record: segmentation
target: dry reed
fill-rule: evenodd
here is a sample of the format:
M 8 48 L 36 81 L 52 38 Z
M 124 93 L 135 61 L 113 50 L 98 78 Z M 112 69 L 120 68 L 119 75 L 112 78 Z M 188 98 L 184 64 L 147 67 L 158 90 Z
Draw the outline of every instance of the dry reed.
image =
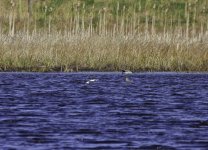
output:
M 165 35 L 161 34 L 151 35 L 140 34 L 136 36 L 128 35 L 116 35 L 116 37 L 109 35 L 88 35 L 90 34 L 71 35 L 67 33 L 63 34 L 57 32 L 49 34 L 39 33 L 28 36 L 22 33 L 17 34 L 13 37 L 1 34 L 0 37 L 0 67 L 2 71 L 77 71 L 81 70 L 114 71 L 125 69 L 130 69 L 136 71 L 208 71 L 208 44 L 205 42 L 208 38 L 207 34 L 199 38 L 193 38 L 188 40 L 182 36 L 170 34 Z

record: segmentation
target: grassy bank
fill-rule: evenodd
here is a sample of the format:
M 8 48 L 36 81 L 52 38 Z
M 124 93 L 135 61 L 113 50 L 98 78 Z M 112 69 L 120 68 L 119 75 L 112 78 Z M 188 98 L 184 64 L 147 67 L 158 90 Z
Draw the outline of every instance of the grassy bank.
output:
M 38 0 L 34 1 L 32 12 L 28 14 L 26 0 L 11 1 L 1 0 L 0 7 L 0 71 L 81 71 L 85 70 L 108 71 L 115 71 L 123 69 L 129 69 L 135 71 L 208 71 L 208 47 L 207 43 L 208 37 L 208 2 L 205 0 L 173 0 L 167 1 L 159 0 L 155 1 L 141 0 L 105 0 L 85 0 L 80 1 L 72 0 L 48 0 L 42 1 Z
M 156 35 L 141 33 L 136 36 L 130 35 L 119 35 L 113 36 L 108 34 L 106 35 L 92 35 L 88 33 L 85 33 L 77 35 L 71 35 L 68 33 L 59 33 L 57 32 L 52 34 L 38 33 L 27 36 L 27 34 L 21 33 L 17 34 L 13 37 L 2 34 L 0 36 L 0 67 L 1 71 L 81 71 L 85 70 L 108 71 L 115 71 L 123 69 L 129 69 L 135 71 L 208 71 L 208 46 L 206 42 L 208 37 L 206 34 L 200 37 L 191 38 L 187 40 L 183 35 L 173 33 L 167 34 L 154 34 Z

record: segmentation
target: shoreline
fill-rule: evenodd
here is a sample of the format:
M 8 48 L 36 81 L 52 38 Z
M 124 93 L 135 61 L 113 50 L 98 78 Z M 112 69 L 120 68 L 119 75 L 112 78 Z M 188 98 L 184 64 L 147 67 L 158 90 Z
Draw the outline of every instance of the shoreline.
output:
M 112 72 L 121 72 L 122 69 L 118 70 L 106 69 L 101 70 L 97 69 L 84 69 L 74 70 L 72 69 L 68 70 L 64 70 L 60 68 L 62 67 L 56 68 L 44 68 L 46 69 L 41 68 L 41 69 L 37 67 L 37 68 L 27 69 L 23 68 L 19 68 L 7 69 L 1 69 L 0 67 L 0 73 L 12 73 L 19 72 L 38 73 L 75 73 L 90 72 L 88 73 L 99 72 L 103 73 Z M 208 73 L 208 70 L 201 71 L 199 70 L 191 70 L 193 71 L 184 70 L 178 71 L 180 70 L 165 70 L 147 69 L 148 70 L 141 69 L 137 69 L 139 70 L 130 70 L 134 73 L 172 73 L 170 72 L 175 73 Z

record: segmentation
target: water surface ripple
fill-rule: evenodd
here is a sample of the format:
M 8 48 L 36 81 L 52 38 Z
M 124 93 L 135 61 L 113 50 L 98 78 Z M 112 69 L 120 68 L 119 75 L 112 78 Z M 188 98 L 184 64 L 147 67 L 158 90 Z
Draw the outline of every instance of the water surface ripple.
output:
M 57 149 L 114 149 L 118 150 L 127 149 L 152 150 L 160 149 L 161 150 L 208 150 L 208 74 L 168 73 L 136 73 L 129 76 L 130 81 L 126 82 L 125 77 L 119 73 L 0 73 L 0 149 L 7 150 L 20 150 L 27 149 L 34 150 Z M 91 79 L 96 79 L 95 81 L 85 83 Z

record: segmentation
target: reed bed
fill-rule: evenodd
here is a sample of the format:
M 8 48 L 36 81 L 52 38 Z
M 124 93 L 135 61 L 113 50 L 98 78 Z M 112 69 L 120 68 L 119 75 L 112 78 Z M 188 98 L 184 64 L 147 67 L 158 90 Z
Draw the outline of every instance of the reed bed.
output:
M 37 12 L 29 13 L 24 15 L 23 7 L 17 6 L 12 0 L 11 9 L 8 10 L 9 14 L 1 16 L 0 23 L 0 71 L 64 71 L 68 72 L 73 71 L 86 71 L 90 70 L 99 71 L 117 71 L 123 69 L 129 69 L 135 71 L 208 71 L 208 22 L 204 20 L 207 16 L 206 12 L 199 12 L 201 6 L 197 0 L 195 3 L 184 3 L 184 9 L 178 9 L 178 12 L 172 12 L 167 8 L 160 11 L 160 6 L 154 5 L 149 9 L 140 2 L 137 7 L 128 7 L 117 2 L 114 9 L 106 7 L 99 9 L 93 5 L 87 8 L 84 3 L 74 3 L 77 5 L 70 5 L 71 9 L 70 13 L 65 12 L 63 18 L 57 18 L 57 15 L 53 14 L 53 4 L 49 7 L 42 7 L 46 9 L 43 14 Z
M 147 36 L 146 34 L 140 34 L 136 36 L 128 35 L 123 36 L 123 35 L 112 36 L 106 35 L 93 35 L 85 34 L 75 35 L 55 33 L 49 35 L 44 33 L 38 33 L 27 36 L 27 34 L 19 33 L 13 37 L 1 34 L 0 37 L 0 67 L 1 71 L 78 71 L 90 70 L 103 71 L 117 71 L 123 69 L 129 69 L 135 71 L 208 71 L 208 42 L 207 44 L 208 35 L 198 38 L 193 38 L 188 40 L 182 36 L 173 35 L 173 33 L 165 35 L 161 34 Z

